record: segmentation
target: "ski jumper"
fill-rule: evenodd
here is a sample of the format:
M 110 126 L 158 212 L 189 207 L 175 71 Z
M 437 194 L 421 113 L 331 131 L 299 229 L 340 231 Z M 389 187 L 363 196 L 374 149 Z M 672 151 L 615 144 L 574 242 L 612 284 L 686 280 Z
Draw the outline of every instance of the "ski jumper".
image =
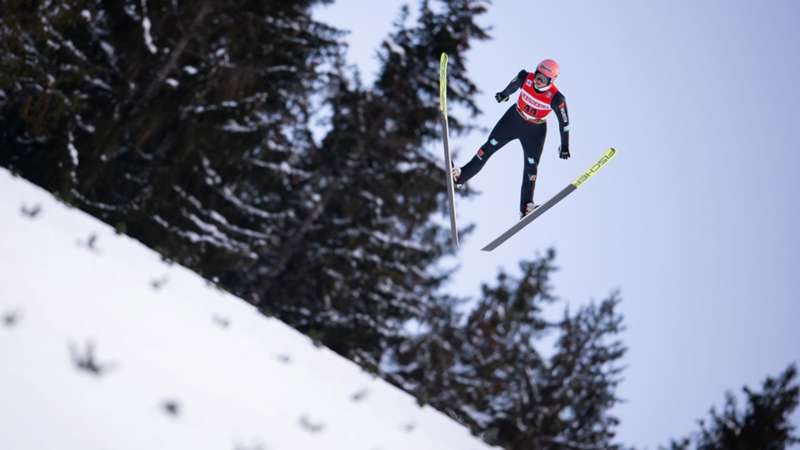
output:
M 545 117 L 554 110 L 559 124 L 561 143 L 561 147 L 567 149 L 569 144 L 569 122 L 565 98 L 552 82 L 540 92 L 534 86 L 534 73 L 522 70 L 501 93 L 506 98 L 521 88 L 516 104 L 511 105 L 492 130 L 487 141 L 480 147 L 475 155 L 462 169 L 457 183 L 463 184 L 477 174 L 492 155 L 510 141 L 518 138 L 522 144 L 524 155 L 524 166 L 520 202 L 520 210 L 524 215 L 527 203 L 533 202 L 533 197 L 538 168 L 546 135 L 547 128 Z

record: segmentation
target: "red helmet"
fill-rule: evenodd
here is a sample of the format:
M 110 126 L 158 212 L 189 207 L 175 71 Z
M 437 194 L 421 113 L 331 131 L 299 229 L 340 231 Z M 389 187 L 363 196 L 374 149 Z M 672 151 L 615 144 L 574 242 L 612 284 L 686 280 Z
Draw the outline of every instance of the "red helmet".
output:
M 558 77 L 560 72 L 560 68 L 557 62 L 551 59 L 545 59 L 539 63 L 536 70 L 552 80 Z

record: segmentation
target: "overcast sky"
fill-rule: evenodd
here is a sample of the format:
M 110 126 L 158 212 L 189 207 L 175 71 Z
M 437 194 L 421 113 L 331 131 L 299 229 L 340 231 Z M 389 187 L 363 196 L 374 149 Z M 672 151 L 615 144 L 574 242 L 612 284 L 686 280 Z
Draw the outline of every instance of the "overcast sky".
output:
M 800 100 L 798 50 L 800 46 L 800 3 L 793 1 L 598 1 L 546 2 L 498 0 L 479 22 L 492 26 L 493 40 L 478 44 L 467 54 L 469 74 L 482 90 L 480 124 L 491 129 L 509 104 L 496 104 L 491 96 L 522 68 L 533 70 L 539 59 L 555 58 L 563 70 L 557 82 L 570 107 L 572 160 L 558 160 L 558 127 L 551 116 L 537 187 L 536 202 L 544 201 L 574 179 L 612 145 L 620 151 L 613 161 L 586 185 L 490 255 L 479 249 L 516 220 L 522 152 L 518 141 L 506 145 L 469 184 L 483 193 L 473 200 L 458 199 L 459 221 L 478 225 L 458 255 L 461 269 L 450 288 L 463 295 L 475 295 L 481 282 L 491 282 L 499 266 L 514 271 L 518 261 L 553 246 L 562 269 L 555 278 L 555 292 L 573 307 L 621 289 L 627 329 L 623 337 L 630 349 L 624 361 L 627 367 L 619 393 L 627 402 L 615 410 L 621 419 L 620 438 L 625 443 L 651 448 L 693 430 L 712 405 L 722 405 L 724 391 L 756 384 L 800 359 L 799 302 L 800 249 L 798 205 L 800 155 L 795 140 Z M 319 18 L 351 31 L 349 59 L 361 69 L 364 81 L 373 81 L 378 65 L 374 52 L 403 2 L 383 0 L 379 9 L 365 0 L 338 0 L 334 5 L 320 9 Z M 457 164 L 464 165 L 487 136 L 479 133 L 453 140 Z

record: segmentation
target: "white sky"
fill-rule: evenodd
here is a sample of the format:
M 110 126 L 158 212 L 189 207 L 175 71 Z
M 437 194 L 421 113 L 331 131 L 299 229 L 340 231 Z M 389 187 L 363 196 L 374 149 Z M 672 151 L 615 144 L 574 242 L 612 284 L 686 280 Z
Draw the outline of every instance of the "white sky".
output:
M 117 236 L 109 226 L 77 210 L 65 207 L 44 191 L 0 168 L 0 317 L 18 317 L 11 328 L 0 321 L 0 449 L 17 450 L 169 449 L 226 450 L 393 450 L 421 449 L 484 450 L 491 448 L 469 434 L 468 430 L 430 407 L 420 408 L 412 396 L 362 371 L 358 366 L 324 348 L 318 348 L 305 336 L 278 321 L 264 317 L 253 306 L 208 286 L 203 279 L 183 267 L 166 265 L 155 252 L 127 237 Z M 100 379 L 74 369 L 67 346 L 74 345 L 82 351 L 89 340 L 95 342 L 98 365 L 111 367 Z M 167 416 L 160 407 L 167 400 L 179 404 L 179 417 Z M 20 214 L 20 207 L 34 208 L 37 204 L 42 210 L 34 221 Z M 97 236 L 94 252 L 84 246 L 91 234 Z M 301 423 L 322 427 L 311 433 Z M 163 282 L 159 290 L 151 288 L 152 281 Z M 230 324 L 225 328 L 214 323 L 221 320 Z
M 458 293 L 476 296 L 480 282 L 491 282 L 499 266 L 515 270 L 517 262 L 553 245 L 563 270 L 555 277 L 556 293 L 572 306 L 603 297 L 614 288 L 622 289 L 622 309 L 628 328 L 623 337 L 628 346 L 625 380 L 618 391 L 627 402 L 618 408 L 621 442 L 651 449 L 693 430 L 712 405 L 722 405 L 724 391 L 756 384 L 800 359 L 800 333 L 796 325 L 800 312 L 800 248 L 798 204 L 800 155 L 794 138 L 800 102 L 798 50 L 800 46 L 800 3 L 793 1 L 598 1 L 544 2 L 497 0 L 480 22 L 492 26 L 493 40 L 476 45 L 468 55 L 468 72 L 484 92 L 478 103 L 485 113 L 479 122 L 490 130 L 508 106 L 495 104 L 492 95 L 523 67 L 530 70 L 545 56 L 558 60 L 563 70 L 557 84 L 566 96 L 570 111 L 572 160 L 558 160 L 557 122 L 551 117 L 537 188 L 537 202 L 545 201 L 595 161 L 609 145 L 620 152 L 601 173 L 519 235 L 488 255 L 479 249 L 516 220 L 522 155 L 519 142 L 511 142 L 492 158 L 470 185 L 483 193 L 473 201 L 458 200 L 459 222 L 478 224 L 458 255 L 461 268 L 451 288 Z M 367 8 L 367 0 L 341 0 L 320 10 L 319 18 L 351 31 L 349 59 L 361 68 L 364 81 L 372 81 L 378 66 L 374 51 L 392 23 L 402 1 L 381 1 L 381 8 Z M 488 134 L 478 133 L 453 141 L 459 164 L 464 165 Z M 800 426 L 800 411 L 793 420 Z

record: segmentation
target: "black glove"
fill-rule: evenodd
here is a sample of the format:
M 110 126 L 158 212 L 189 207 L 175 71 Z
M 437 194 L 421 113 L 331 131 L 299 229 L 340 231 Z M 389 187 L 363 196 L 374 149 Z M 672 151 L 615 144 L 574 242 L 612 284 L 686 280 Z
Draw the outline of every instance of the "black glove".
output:
M 559 149 L 559 155 L 561 159 L 569 159 L 571 155 L 570 156 L 569 148 L 565 146 L 560 146 Z
M 503 102 L 508 100 L 509 97 L 505 95 L 501 92 L 497 92 L 495 95 L 495 100 L 499 103 Z

